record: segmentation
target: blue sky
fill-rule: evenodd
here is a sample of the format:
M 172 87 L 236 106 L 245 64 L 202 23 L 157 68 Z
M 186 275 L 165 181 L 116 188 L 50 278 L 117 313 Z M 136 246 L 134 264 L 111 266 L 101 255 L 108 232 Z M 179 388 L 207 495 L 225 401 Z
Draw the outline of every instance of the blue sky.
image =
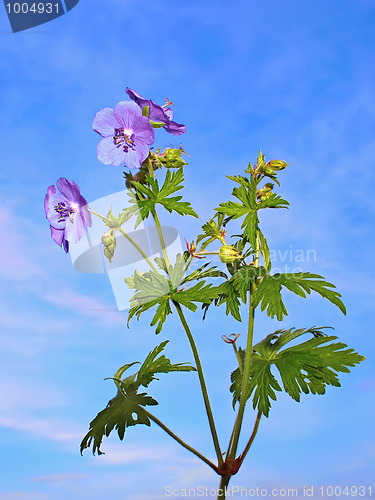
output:
M 76 180 L 89 202 L 123 189 L 121 169 L 100 164 L 96 157 L 97 135 L 90 129 L 95 112 L 126 98 L 126 85 L 161 104 L 167 96 L 175 103 L 175 119 L 187 125 L 187 133 L 179 139 L 158 130 L 157 145 L 182 145 L 190 155 L 185 194 L 201 217 L 200 221 L 162 218 L 163 223 L 176 226 L 182 236 L 192 240 L 218 203 L 225 201 L 233 188 L 224 175 L 240 173 L 249 161 L 255 161 L 259 147 L 269 158 L 282 158 L 292 165 L 280 175 L 282 183 L 279 192 L 291 202 L 290 210 L 265 215 L 262 226 L 275 253 L 277 267 L 294 266 L 296 251 L 315 251 L 316 259 L 298 264 L 304 270 L 318 272 L 337 285 L 349 312 L 346 317 L 320 297 L 302 298 L 286 296 L 289 315 L 282 324 L 257 314 L 256 339 L 283 326 L 332 325 L 340 338 L 367 358 L 350 376 L 342 375 L 342 389 L 328 388 L 326 397 L 305 396 L 300 404 L 282 396 L 273 407 L 270 418 L 263 421 L 251 454 L 232 484 L 248 487 L 299 487 L 314 485 L 372 485 L 375 456 L 374 412 L 375 380 L 372 323 L 375 295 L 373 260 L 374 239 L 375 77 L 375 6 L 366 0 L 231 2 L 172 1 L 82 0 L 71 12 L 48 24 L 12 35 L 4 8 L 0 16 L 0 71 L 1 75 L 0 152 L 1 299 L 0 434 L 2 445 L 0 500 L 88 499 L 118 497 L 128 500 L 164 499 L 164 487 L 218 486 L 217 476 L 155 427 L 130 428 L 123 443 L 114 437 L 104 441 L 105 457 L 79 456 L 79 443 L 94 416 L 114 394 L 111 381 L 102 382 L 125 362 L 142 359 L 155 344 L 170 338 L 167 353 L 175 363 L 193 360 L 175 314 L 157 339 L 148 325 L 148 317 L 126 329 L 126 314 L 118 311 L 107 276 L 99 274 L 81 274 L 74 270 L 70 258 L 52 242 L 43 209 L 45 190 L 61 176 Z M 188 315 L 201 352 L 220 435 L 225 443 L 234 417 L 227 385 L 235 361 L 220 336 L 243 328 L 216 310 L 202 327 L 200 318 Z M 171 374 L 150 386 L 150 393 L 161 403 L 154 413 L 185 439 L 213 458 L 195 374 Z

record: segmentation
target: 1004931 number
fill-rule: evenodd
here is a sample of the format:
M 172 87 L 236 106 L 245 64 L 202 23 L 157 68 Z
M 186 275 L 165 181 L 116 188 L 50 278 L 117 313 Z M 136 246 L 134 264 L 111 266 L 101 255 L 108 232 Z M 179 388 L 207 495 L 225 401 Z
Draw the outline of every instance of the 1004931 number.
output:
M 321 486 L 319 489 L 322 497 L 365 497 L 367 498 L 372 496 L 372 490 L 371 486 L 339 486 Z
M 8 14 L 42 14 L 53 14 L 51 13 L 58 14 L 59 12 L 59 3 L 49 3 L 35 2 L 30 5 L 26 3 L 17 3 L 12 4 L 10 3 L 6 4 L 6 9 L 7 7 Z

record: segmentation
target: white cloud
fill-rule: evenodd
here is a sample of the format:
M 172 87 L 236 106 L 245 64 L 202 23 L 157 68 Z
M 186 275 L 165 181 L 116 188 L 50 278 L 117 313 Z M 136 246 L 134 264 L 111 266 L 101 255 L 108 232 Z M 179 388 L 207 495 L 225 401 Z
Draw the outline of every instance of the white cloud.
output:
M 19 432 L 26 433 L 30 437 L 34 439 L 41 438 L 51 441 L 61 443 L 73 443 L 76 445 L 82 438 L 82 432 L 72 424 L 64 420 L 36 418 L 25 414 L 18 417 L 14 416 L 5 417 L 1 416 L 0 419 L 0 426 Z
M 45 300 L 54 305 L 65 310 L 93 318 L 98 319 L 103 323 L 110 325 L 125 325 L 125 321 L 124 316 L 120 314 L 116 308 L 107 304 L 103 301 L 99 299 L 85 295 L 77 291 L 70 287 L 59 286 L 57 289 L 55 288 L 46 292 L 44 296 Z

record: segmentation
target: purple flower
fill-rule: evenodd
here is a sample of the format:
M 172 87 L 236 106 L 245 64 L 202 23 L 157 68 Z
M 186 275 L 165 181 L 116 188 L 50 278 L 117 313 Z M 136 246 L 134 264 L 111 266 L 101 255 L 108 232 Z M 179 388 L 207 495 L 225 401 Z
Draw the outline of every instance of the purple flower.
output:
M 80 193 L 80 188 L 74 181 L 70 181 L 65 178 L 59 178 L 56 185 L 60 193 L 58 193 L 54 185 L 49 186 L 45 198 L 44 206 L 47 219 L 50 222 L 51 234 L 52 239 L 67 252 L 69 251 L 69 242 L 75 241 L 78 242 L 82 237 L 87 227 L 91 227 L 92 223 L 90 210 L 85 199 Z
M 123 163 L 129 168 L 140 168 L 142 163 L 147 157 L 149 153 L 148 146 L 154 142 L 154 131 L 147 117 L 143 116 L 141 110 L 135 103 L 128 101 L 121 101 L 113 108 L 104 108 L 96 114 L 93 123 L 93 129 L 103 137 L 97 146 L 97 157 L 103 164 L 117 166 Z
M 175 136 L 180 135 L 186 132 L 186 126 L 173 121 L 172 120 L 173 116 L 173 112 L 171 108 L 167 107 L 163 107 L 155 103 L 151 100 L 148 100 L 139 95 L 138 93 L 126 87 L 126 91 L 130 98 L 136 102 L 140 107 L 143 110 L 146 105 L 149 109 L 148 119 L 152 122 L 163 124 L 163 128 L 168 132 Z M 167 105 L 170 104 L 167 99 Z

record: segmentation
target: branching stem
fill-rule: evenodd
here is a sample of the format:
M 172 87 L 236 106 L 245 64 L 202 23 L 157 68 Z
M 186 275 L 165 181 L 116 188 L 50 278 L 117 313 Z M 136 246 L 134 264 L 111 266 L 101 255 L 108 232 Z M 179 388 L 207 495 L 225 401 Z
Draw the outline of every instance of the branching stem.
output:
M 180 305 L 178 302 L 174 302 L 174 306 L 175 306 L 180 319 L 188 338 L 193 354 L 196 366 L 201 387 L 201 389 L 208 418 L 212 436 L 215 449 L 218 460 L 219 467 L 223 464 L 223 460 L 213 416 L 206 385 L 202 367 L 200 359 L 196 345 L 194 339 L 184 315 Z
M 150 413 L 146 410 L 144 410 L 149 418 L 162 428 L 162 429 L 174 439 L 185 448 L 191 452 L 212 468 L 215 472 L 219 474 L 220 472 L 217 466 L 213 464 L 210 460 L 186 443 L 181 439 L 156 417 Z
M 120 227 L 119 228 L 115 228 L 138 250 L 138 251 L 146 261 L 152 269 L 156 272 L 159 272 L 146 254 L 138 244 Z M 93 210 L 91 210 L 91 213 L 100 218 L 105 221 L 107 218 L 101 215 Z

